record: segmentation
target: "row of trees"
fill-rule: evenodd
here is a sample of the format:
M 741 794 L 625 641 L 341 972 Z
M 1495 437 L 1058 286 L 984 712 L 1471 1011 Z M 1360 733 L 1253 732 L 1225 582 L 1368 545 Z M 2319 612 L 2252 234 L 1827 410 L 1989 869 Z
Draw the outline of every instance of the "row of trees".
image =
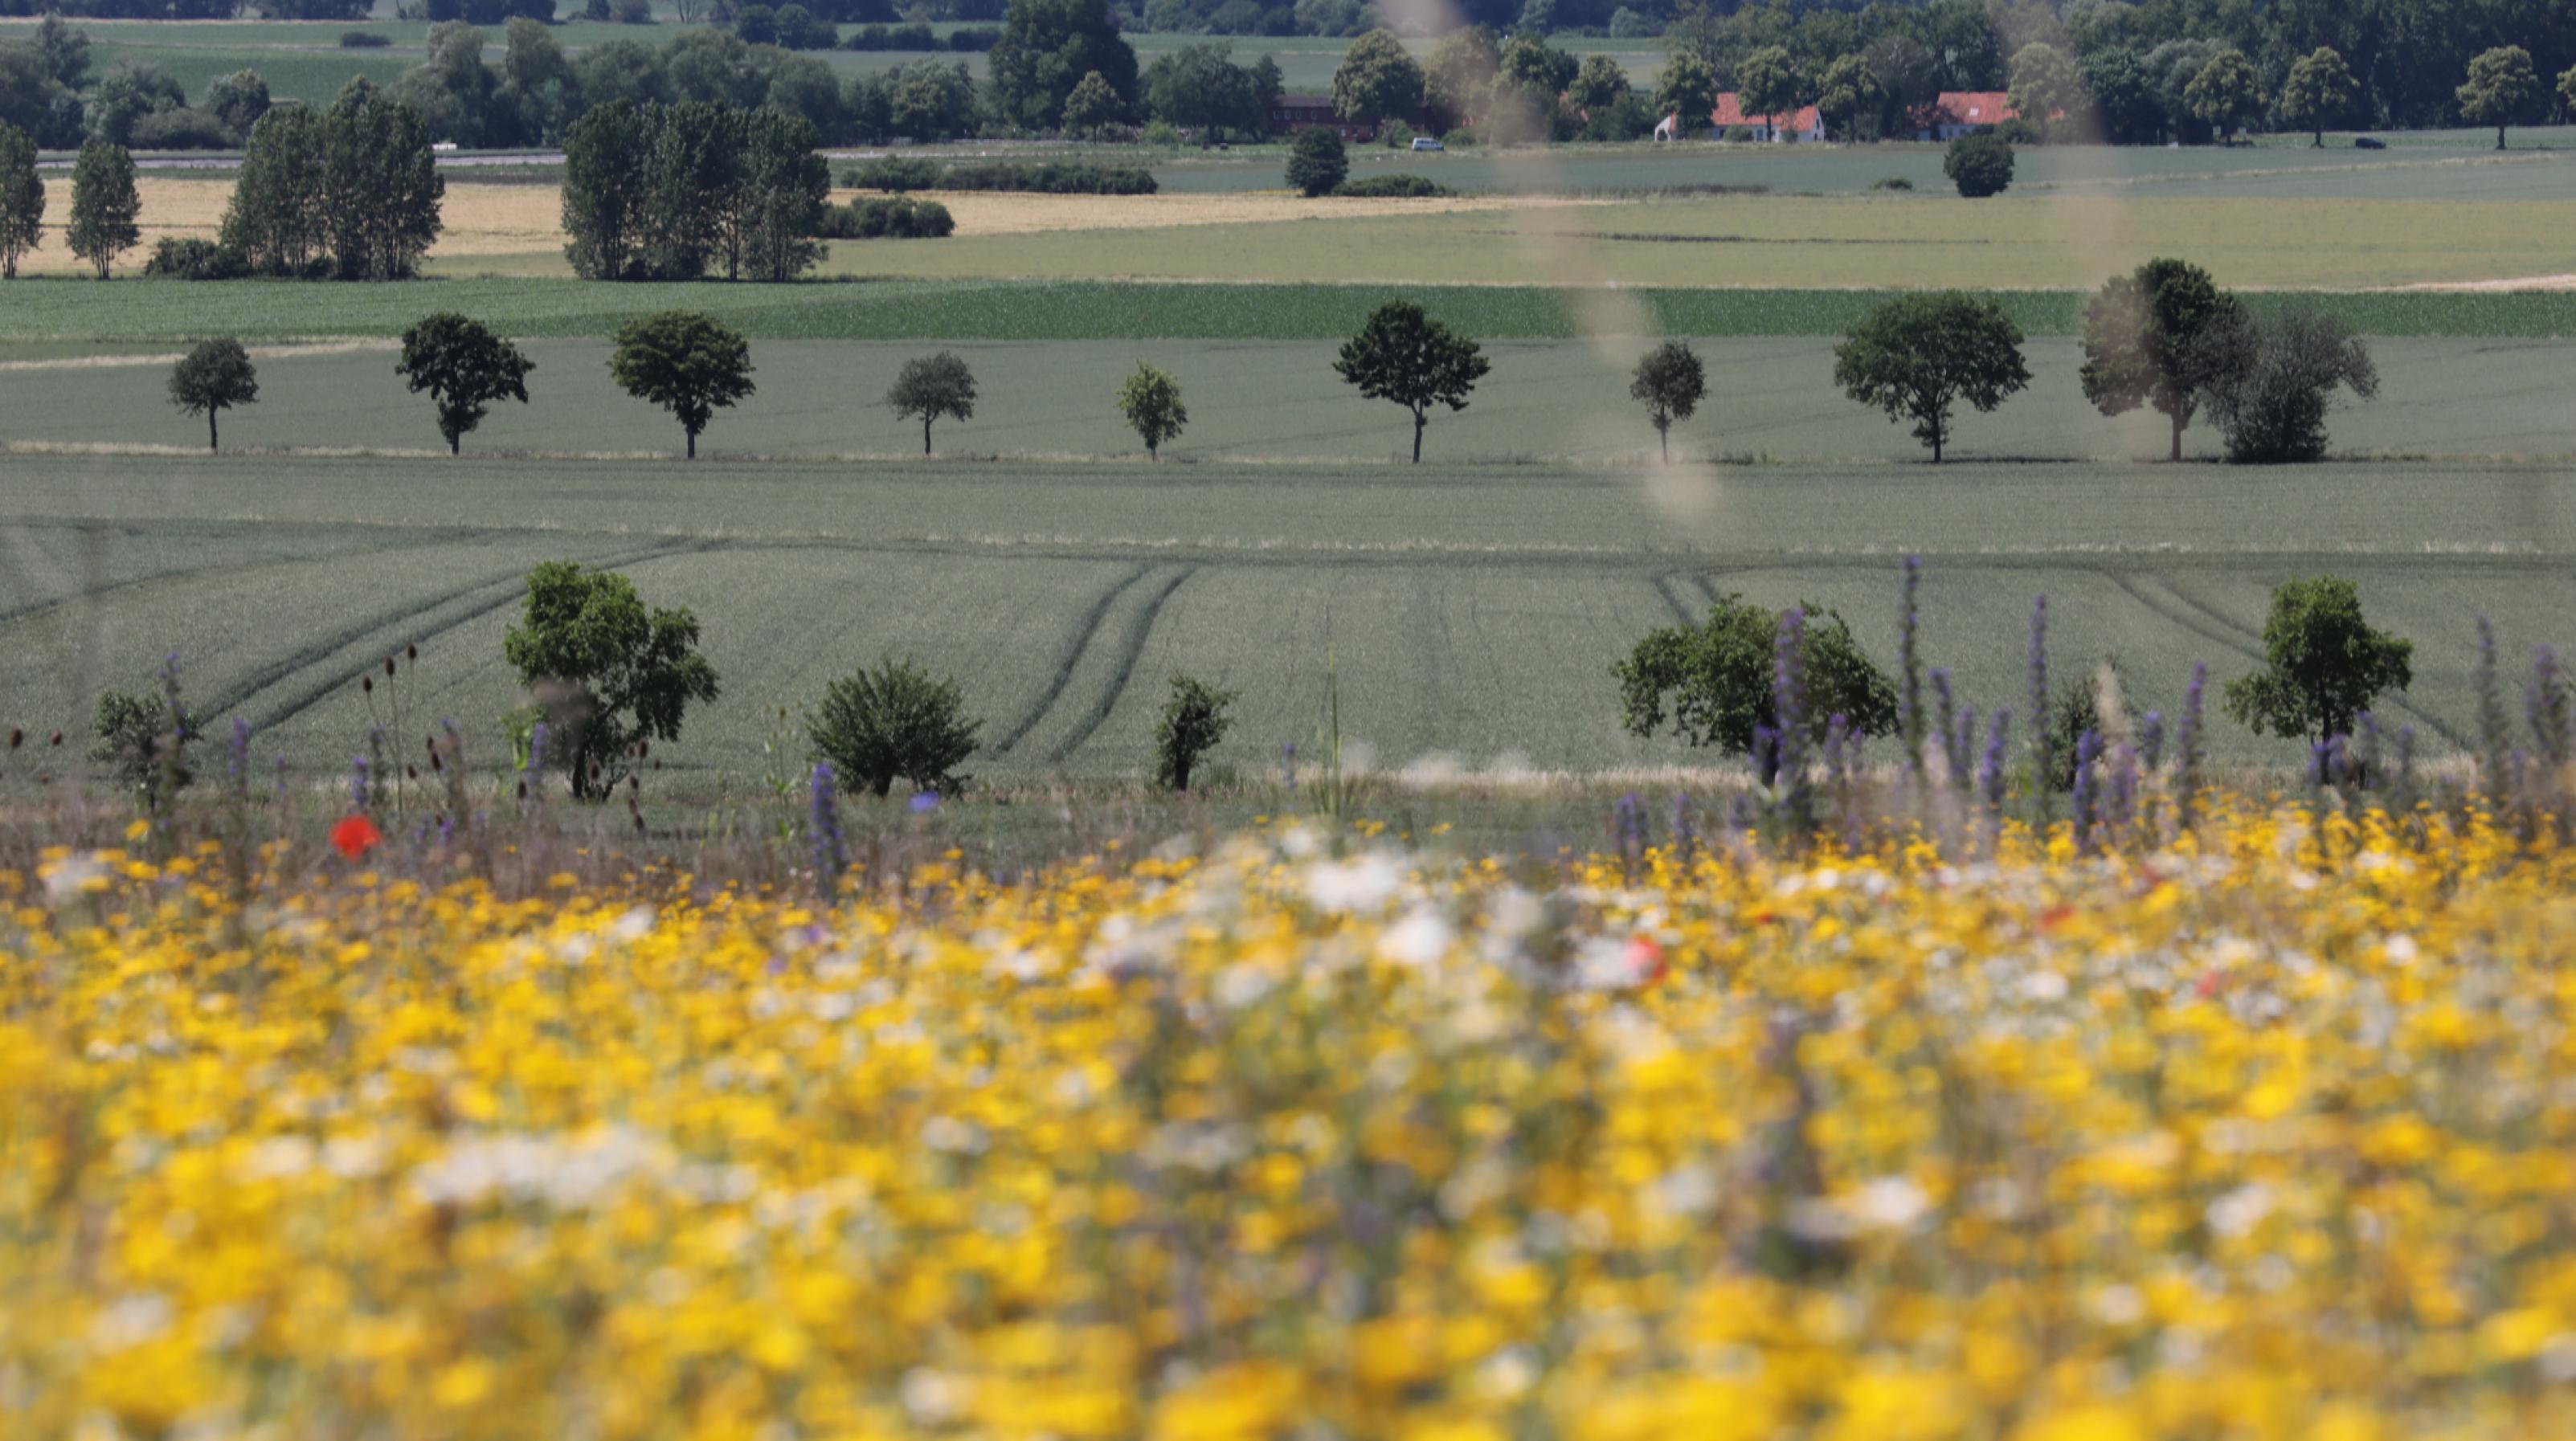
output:
M 126 57 L 93 78 L 87 33 L 49 13 L 25 41 L 0 41 L 0 122 L 25 130 L 46 148 L 71 149 L 90 141 L 157 151 L 237 147 L 271 102 L 265 81 L 248 69 L 212 80 L 198 104 L 192 106 L 180 81 L 156 65 Z
M 2293 304 L 2255 311 L 2216 285 L 2206 271 L 2182 261 L 2160 258 L 2106 284 L 2087 306 L 2080 381 L 2086 398 L 2107 416 L 2150 407 L 2170 420 L 2172 460 L 2180 461 L 2183 432 L 2204 411 L 2219 420 L 2230 460 L 2261 465 L 2322 459 L 2328 444 L 2326 420 L 2339 391 L 2375 398 L 2379 377 L 2366 346 L 2346 325 L 2312 306 Z M 2019 327 L 1993 300 L 1950 292 L 1902 297 L 1876 310 L 1837 347 L 1835 381 L 1853 399 L 1913 425 L 1915 434 L 1940 462 L 1960 404 L 1988 413 L 2030 384 Z
M 619 100 L 586 113 L 567 141 L 562 213 L 572 268 L 585 279 L 692 280 L 720 272 L 730 279 L 789 280 L 816 264 L 825 250 L 813 237 L 822 227 L 831 182 L 812 123 L 771 105 L 748 111 L 702 102 L 633 105 Z
M 73 167 L 71 211 L 65 227 L 67 244 L 76 257 L 95 268 L 100 279 L 107 279 L 116 260 L 138 243 L 140 202 L 132 159 L 124 148 L 100 142 L 84 145 Z M 16 278 L 20 262 L 40 244 L 47 199 L 33 140 L 22 129 L 0 122 L 0 278 Z
M 327 109 L 290 105 L 273 108 L 255 124 L 220 232 L 220 246 L 253 273 L 374 280 L 409 278 L 440 232 L 445 181 L 436 171 L 430 135 L 416 113 L 362 78 L 352 80 Z

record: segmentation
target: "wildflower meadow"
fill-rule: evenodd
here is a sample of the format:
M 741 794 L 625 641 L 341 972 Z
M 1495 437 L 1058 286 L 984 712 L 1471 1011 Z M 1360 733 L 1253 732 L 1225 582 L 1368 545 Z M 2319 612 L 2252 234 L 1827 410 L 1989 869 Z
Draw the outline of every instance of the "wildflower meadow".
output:
M 791 883 L 717 881 L 642 860 L 491 879 L 463 848 L 404 850 L 369 826 L 262 845 L 237 885 L 219 839 L 166 852 L 140 821 L 123 848 L 51 851 L 0 878 L 0 1408 L 19 1437 L 799 1437 L 2014 1438 L 2023 1441 L 2559 1435 L 2576 1366 L 2576 995 L 2558 938 L 2575 917 L 2565 851 L 2502 814 L 2208 794 L 2116 846 L 2006 820 L 1974 858 L 1949 859 L 1920 826 L 1798 851 L 1682 828 L 1564 861 L 1486 857 L 1368 824 L 1286 819 L 1144 856 L 1104 850 L 1002 881 L 943 857 Z

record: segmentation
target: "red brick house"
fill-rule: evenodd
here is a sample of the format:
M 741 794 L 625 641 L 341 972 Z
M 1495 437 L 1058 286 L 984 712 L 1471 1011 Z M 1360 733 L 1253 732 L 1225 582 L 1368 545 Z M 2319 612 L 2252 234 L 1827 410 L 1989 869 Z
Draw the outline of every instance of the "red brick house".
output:
M 1372 123 L 1347 120 L 1339 116 L 1330 96 L 1282 95 L 1271 106 L 1268 119 L 1271 133 L 1284 134 L 1312 128 L 1331 128 L 1336 130 L 1346 142 L 1365 142 L 1374 138 L 1375 129 Z

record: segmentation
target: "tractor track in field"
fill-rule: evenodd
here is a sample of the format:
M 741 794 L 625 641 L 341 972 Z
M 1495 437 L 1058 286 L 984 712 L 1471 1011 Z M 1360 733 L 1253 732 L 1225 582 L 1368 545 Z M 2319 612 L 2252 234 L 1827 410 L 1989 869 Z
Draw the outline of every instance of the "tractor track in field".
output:
M 1152 568 L 1139 564 L 1101 594 L 1076 629 L 1071 645 L 1066 648 L 1056 671 L 1037 701 L 1013 726 L 992 752 L 997 758 L 1009 754 L 1042 722 L 1069 686 L 1082 657 L 1115 602 L 1148 575 Z
M 424 543 L 412 536 L 397 542 L 360 546 L 303 556 L 280 556 L 245 564 L 229 563 L 176 567 L 85 588 L 77 592 L 0 611 L 0 625 L 12 624 L 69 606 L 116 597 L 147 587 L 201 577 L 252 576 L 262 571 L 322 563 L 420 548 Z M 115 533 L 132 538 L 138 533 L 120 526 Z
M 1657 575 L 1652 583 L 1679 626 L 1691 627 L 1695 622 L 1690 610 L 1676 590 L 1675 581 L 1686 576 L 1687 572 L 1671 571 Z
M 2179 590 L 2161 576 L 2150 572 L 2131 572 L 2106 569 L 2099 572 L 2126 595 L 2159 616 L 2260 666 L 2269 662 L 2258 635 Z M 2468 748 L 2464 734 L 2403 696 L 2402 692 L 2389 703 L 2412 716 L 2453 745 Z M 2172 598 L 2160 601 L 2141 586 L 2141 580 L 2153 582 Z
M 1125 691 L 1161 610 L 1175 591 L 1199 570 L 1197 564 L 1181 566 L 1155 593 L 1128 627 L 1111 681 L 1100 701 L 1082 717 L 1068 737 L 1051 751 L 1048 760 L 1060 763 L 1089 739 L 1106 720 Z
M 427 641 L 506 606 L 524 593 L 526 570 L 514 569 L 486 576 L 420 601 L 376 612 L 255 671 L 247 681 L 234 685 L 203 708 L 201 714 L 212 720 L 239 709 L 305 671 L 326 663 L 333 654 L 383 632 L 462 601 L 472 601 L 467 611 L 403 637 L 398 644 Z M 380 662 L 372 660 L 344 669 L 327 682 L 308 687 L 283 706 L 271 706 L 251 721 L 257 729 L 268 729 L 283 723 L 362 676 Z M 682 552 L 714 549 L 717 541 L 668 542 L 645 549 L 582 558 L 582 563 L 595 568 L 619 567 Z

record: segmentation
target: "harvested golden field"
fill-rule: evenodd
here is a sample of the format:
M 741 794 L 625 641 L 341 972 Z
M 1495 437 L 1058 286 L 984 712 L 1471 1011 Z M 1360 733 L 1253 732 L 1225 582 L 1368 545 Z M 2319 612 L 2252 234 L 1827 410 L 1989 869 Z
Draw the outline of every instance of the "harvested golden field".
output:
M 1234 193 L 1139 196 L 1035 195 L 972 192 L 922 194 L 947 206 L 956 218 L 959 236 L 1024 236 L 1063 232 L 1248 224 L 1333 218 L 1370 219 L 1595 203 L 1516 200 L 1495 196 L 1360 200 Z M 461 182 L 450 177 L 441 210 L 444 230 L 430 253 L 435 260 L 507 255 L 559 257 L 566 238 L 560 223 L 561 193 L 555 186 Z M 215 238 L 233 187 L 228 180 L 138 176 L 143 241 L 119 261 L 119 274 L 139 269 L 154 243 L 164 236 Z M 86 268 L 69 253 L 62 231 L 71 203 L 69 178 L 55 177 L 47 182 L 47 225 L 43 243 L 21 266 L 32 274 L 82 273 Z M 837 190 L 833 199 L 844 202 L 862 192 Z
M 476 837 L 343 835 L 348 861 L 283 837 L 244 862 L 236 839 L 172 845 L 138 822 L 123 850 L 58 850 L 0 878 L 0 1411 L 10 1437 L 553 1438 L 1443 1438 L 1447 1441 L 2232 1441 L 2567 1435 L 2576 1357 L 2576 1012 L 2568 854 L 2468 817 L 2341 810 L 2225 801 L 2202 823 L 2106 856 L 2009 826 L 1992 857 L 1950 865 L 1923 843 L 1781 861 L 1734 842 L 1543 865 L 1397 846 L 1389 836 L 1292 823 L 1129 864 L 1102 853 L 1003 883 L 937 860 L 833 888 L 723 885 L 652 865 L 589 883 Z

